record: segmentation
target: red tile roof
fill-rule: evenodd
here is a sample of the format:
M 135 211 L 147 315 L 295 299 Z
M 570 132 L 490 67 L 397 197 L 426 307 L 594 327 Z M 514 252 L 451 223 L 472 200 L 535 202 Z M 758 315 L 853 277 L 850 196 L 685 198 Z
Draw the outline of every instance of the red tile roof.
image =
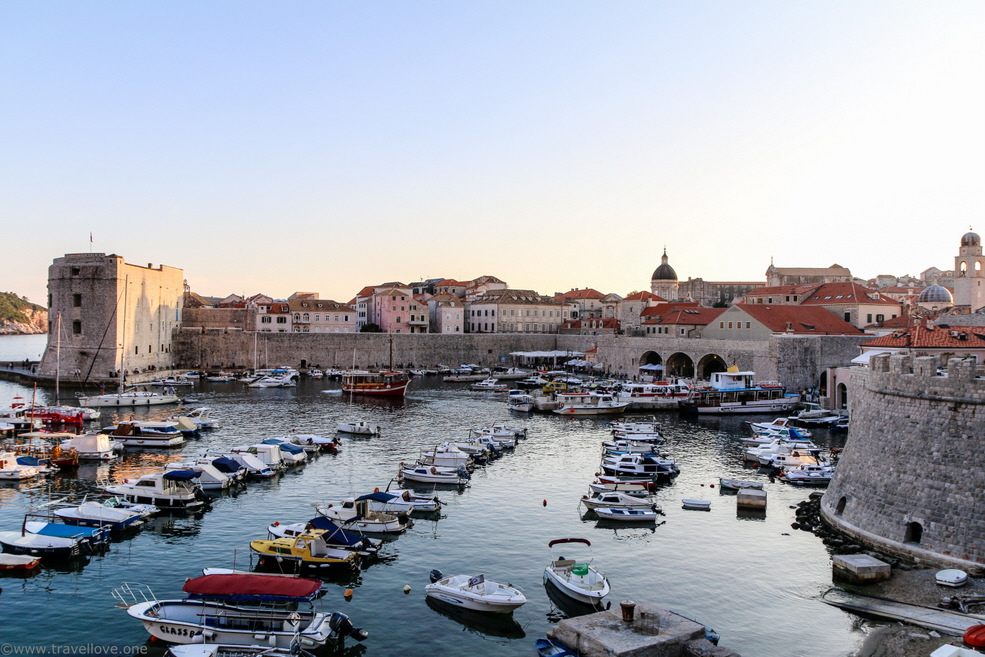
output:
M 879 304 L 899 306 L 899 302 L 881 294 L 876 290 L 869 289 L 852 282 L 825 283 L 818 287 L 800 303 L 804 305 L 866 304 L 865 305 Z
M 863 335 L 864 332 L 856 328 L 822 307 L 816 306 L 757 304 L 740 304 L 736 306 L 773 332 L 813 335 Z
M 678 308 L 651 318 L 645 319 L 643 323 L 648 324 L 673 325 L 705 326 L 727 310 L 726 308 L 712 308 L 697 306 L 693 307 L 685 308 Z
M 666 302 L 667 300 L 660 296 L 650 292 L 642 291 L 629 295 L 623 299 L 626 301 L 653 301 Z
M 584 299 L 601 299 L 605 296 L 596 290 L 589 288 L 577 289 L 556 295 L 556 298 L 561 298 L 569 300 Z
M 744 297 L 774 296 L 797 295 L 804 295 L 820 286 L 817 284 L 803 284 L 801 285 L 767 286 L 757 288 L 745 293 Z
M 926 349 L 952 349 L 956 350 L 979 349 L 985 348 L 985 326 L 980 331 L 975 332 L 969 328 L 958 328 L 948 329 L 920 326 L 915 326 L 908 329 L 902 330 L 862 343 L 862 347 L 880 347 Z
M 681 309 L 694 309 L 701 308 L 700 304 L 696 302 L 668 302 L 666 303 L 661 303 L 655 306 L 648 307 L 641 311 L 641 317 L 651 317 L 658 316 Z

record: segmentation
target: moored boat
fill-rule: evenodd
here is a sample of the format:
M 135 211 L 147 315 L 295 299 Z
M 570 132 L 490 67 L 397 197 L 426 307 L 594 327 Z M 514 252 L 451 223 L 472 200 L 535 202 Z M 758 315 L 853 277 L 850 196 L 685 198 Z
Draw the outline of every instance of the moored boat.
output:
M 81 406 L 102 407 L 129 407 L 159 405 L 179 402 L 179 397 L 173 393 L 137 390 L 131 390 L 127 392 L 114 393 L 91 396 L 78 396 L 78 401 Z
M 412 378 L 408 373 L 401 371 L 383 371 L 379 372 L 355 371 L 344 372 L 342 379 L 342 389 L 344 393 L 392 397 L 403 397 Z
M 567 559 L 561 554 L 554 559 L 553 550 L 557 545 L 572 546 L 576 544 L 584 544 L 590 548 L 591 544 L 589 540 L 582 538 L 553 539 L 548 545 L 552 548 L 552 560 L 544 572 L 545 582 L 549 582 L 555 586 L 559 592 L 577 601 L 590 605 L 596 605 L 610 592 L 610 585 L 606 577 L 591 565 L 592 558 L 582 561 Z
M 527 602 L 524 594 L 516 587 L 486 579 L 483 573 L 475 576 L 457 575 L 445 577 L 438 571 L 432 571 L 431 577 L 432 583 L 425 586 L 425 595 L 463 608 L 481 612 L 498 613 L 510 613 Z
M 786 394 L 785 389 L 777 382 L 752 383 L 756 373 L 749 371 L 738 371 L 734 368 L 733 371 L 711 373 L 710 384 L 706 387 L 692 389 L 691 393 L 687 399 L 680 402 L 681 407 L 702 414 L 736 414 L 778 412 L 789 412 L 801 401 L 798 394 Z
M 656 521 L 658 513 L 656 510 L 644 508 L 607 507 L 603 508 L 597 508 L 593 510 L 600 519 L 624 522 L 650 523 Z

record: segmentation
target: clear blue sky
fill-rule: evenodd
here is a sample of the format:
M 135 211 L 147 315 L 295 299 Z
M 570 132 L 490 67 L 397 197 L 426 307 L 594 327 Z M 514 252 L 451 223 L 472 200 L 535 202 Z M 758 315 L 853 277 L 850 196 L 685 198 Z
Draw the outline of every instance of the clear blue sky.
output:
M 4 247 L 0 286 L 44 304 L 47 265 L 63 253 L 93 250 L 183 268 L 193 290 L 210 295 L 263 292 L 280 297 L 302 289 L 346 302 L 364 284 L 438 277 L 469 279 L 486 273 L 547 294 L 579 286 L 623 294 L 646 288 L 664 245 L 681 279 L 761 280 L 772 256 L 778 266 L 848 266 L 857 275 L 917 273 L 929 266 L 951 268 L 960 237 L 970 224 L 985 233 L 985 1 L 628 2 L 212 2 L 6 1 L 0 4 L 0 198 Z

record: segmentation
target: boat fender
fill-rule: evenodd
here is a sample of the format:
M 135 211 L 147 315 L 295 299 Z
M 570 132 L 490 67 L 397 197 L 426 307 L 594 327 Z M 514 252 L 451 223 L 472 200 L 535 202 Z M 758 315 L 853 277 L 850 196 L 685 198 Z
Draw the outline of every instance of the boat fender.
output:
M 347 588 L 344 592 L 344 598 L 347 602 L 351 600 L 353 596 L 353 591 L 351 588 Z
M 545 500 L 547 499 L 543 500 L 543 506 L 546 507 L 547 505 L 547 500 Z
M 377 486 L 375 489 L 374 487 L 374 493 L 376 493 L 380 492 L 380 490 Z
M 272 524 L 272 526 L 279 526 L 279 521 L 274 521 Z

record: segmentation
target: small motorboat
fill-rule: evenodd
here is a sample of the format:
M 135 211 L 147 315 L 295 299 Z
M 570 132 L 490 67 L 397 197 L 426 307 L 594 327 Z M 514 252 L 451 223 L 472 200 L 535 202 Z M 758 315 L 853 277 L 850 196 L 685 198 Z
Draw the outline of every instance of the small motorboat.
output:
M 79 505 L 52 510 L 53 514 L 67 524 L 89 527 L 108 528 L 115 531 L 121 531 L 138 528 L 149 514 L 144 510 L 140 510 L 121 508 L 116 508 L 93 501 L 86 501 Z
M 763 483 L 759 482 L 750 481 L 726 478 L 720 478 L 720 488 L 724 490 L 729 490 L 736 491 L 742 489 L 754 489 L 763 490 Z
M 629 476 L 663 476 L 667 477 L 675 475 L 680 471 L 674 459 L 667 459 L 655 454 L 626 453 L 627 454 L 614 454 L 603 458 L 601 466 L 606 475 Z
M 794 468 L 789 468 L 778 474 L 780 478 L 788 483 L 802 485 L 827 485 L 832 479 L 834 472 L 834 466 L 823 464 L 805 464 Z
M 481 381 L 471 384 L 470 389 L 476 391 L 488 391 L 501 392 L 508 391 L 509 387 L 499 383 L 498 378 L 487 378 Z
M 629 495 L 623 492 L 617 491 L 606 491 L 595 495 L 591 497 L 582 497 L 581 502 L 588 510 L 597 510 L 601 508 L 632 508 L 657 510 L 657 507 L 652 497 L 642 497 Z
M 561 644 L 546 638 L 540 638 L 535 641 L 535 649 L 539 657 L 579 657 L 577 653 L 570 650 Z
M 339 505 L 315 505 L 318 513 L 340 524 L 344 524 L 348 529 L 368 534 L 398 534 L 403 532 L 407 529 L 402 519 L 396 515 L 370 510 L 368 497 L 364 496 L 358 500 L 351 498 L 345 500 Z
M 200 472 L 188 470 L 170 470 L 170 471 L 146 474 L 134 480 L 126 479 L 120 484 L 104 486 L 103 490 L 115 496 L 121 497 L 132 503 L 154 505 L 161 509 L 172 510 L 193 511 L 204 507 L 209 500 L 195 480 L 202 476 Z
M 366 500 L 371 511 L 397 515 L 408 515 L 415 512 L 426 513 L 435 513 L 441 510 L 441 502 L 437 497 L 417 496 L 405 490 L 398 494 L 377 490 L 372 493 L 357 497 L 356 502 Z
M 527 601 L 521 590 L 509 584 L 504 584 L 485 579 L 484 574 L 474 575 L 459 575 L 444 577 L 440 571 L 433 570 L 431 574 L 432 583 L 425 586 L 425 595 L 451 604 L 475 611 L 506 614 L 523 605 Z
M 41 556 L 33 556 L 13 554 L 0 553 L 0 572 L 19 571 L 23 571 L 30 570 L 37 567 L 41 561 Z
M 166 656 L 171 657 L 314 657 L 313 653 L 299 647 L 296 649 L 292 647 L 284 648 L 256 645 L 210 644 L 190 644 L 169 646 Z
M 470 477 L 469 473 L 463 468 L 459 469 L 434 466 L 418 466 L 409 468 L 402 466 L 398 474 L 398 479 L 402 481 L 431 484 L 445 484 L 463 486 L 468 484 Z
M 649 490 L 653 490 L 657 488 L 660 481 L 658 477 L 652 476 L 637 477 L 629 476 L 624 476 L 620 477 L 605 475 L 598 475 L 597 477 L 599 484 L 619 486 L 628 485 L 641 486 Z
M 199 428 L 199 430 L 205 431 L 219 428 L 219 424 L 210 418 L 211 409 L 208 407 L 198 407 L 193 409 L 184 416 Z
M 381 539 L 370 538 L 358 532 L 348 531 L 342 526 L 323 516 L 317 516 L 305 523 L 282 524 L 276 521 L 268 526 L 268 534 L 273 538 L 295 537 L 312 530 L 325 530 L 320 539 L 328 546 L 355 552 L 364 557 L 376 555 L 382 543 Z
M 624 522 L 630 522 L 651 523 L 656 521 L 658 513 L 655 509 L 639 508 L 602 507 L 593 509 L 595 513 L 600 519 Z
M 710 510 L 711 502 L 707 500 L 686 498 L 682 500 L 682 506 L 684 509 L 697 510 L 703 510 L 707 511 Z
M 377 426 L 361 420 L 357 421 L 342 422 L 337 424 L 337 431 L 345 433 L 364 435 L 379 435 L 381 432 L 381 428 L 378 424 Z
M 593 495 L 611 492 L 619 492 L 636 497 L 647 497 L 650 493 L 648 487 L 644 485 L 635 483 L 608 483 L 594 482 L 589 484 L 589 488 Z
M 548 545 L 552 548 L 552 560 L 544 572 L 544 580 L 554 585 L 562 594 L 575 600 L 590 605 L 595 605 L 610 592 L 610 586 L 606 577 L 591 565 L 591 557 L 586 561 L 576 561 L 560 555 L 554 558 L 553 552 L 555 547 L 560 545 L 571 546 L 583 544 L 590 548 L 591 544 L 589 540 L 582 538 L 565 538 L 550 541 Z
M 293 444 L 300 445 L 305 451 L 312 452 L 321 452 L 333 454 L 337 454 L 339 449 L 340 443 L 337 437 L 327 438 L 312 434 L 291 434 L 288 438 Z
M 360 555 L 355 551 L 334 546 L 324 540 L 325 530 L 313 529 L 297 535 L 280 538 L 255 540 L 250 542 L 250 549 L 259 556 L 262 566 L 268 559 L 279 566 L 284 563 L 294 563 L 299 568 L 334 568 L 345 567 L 355 570 L 359 568 Z

